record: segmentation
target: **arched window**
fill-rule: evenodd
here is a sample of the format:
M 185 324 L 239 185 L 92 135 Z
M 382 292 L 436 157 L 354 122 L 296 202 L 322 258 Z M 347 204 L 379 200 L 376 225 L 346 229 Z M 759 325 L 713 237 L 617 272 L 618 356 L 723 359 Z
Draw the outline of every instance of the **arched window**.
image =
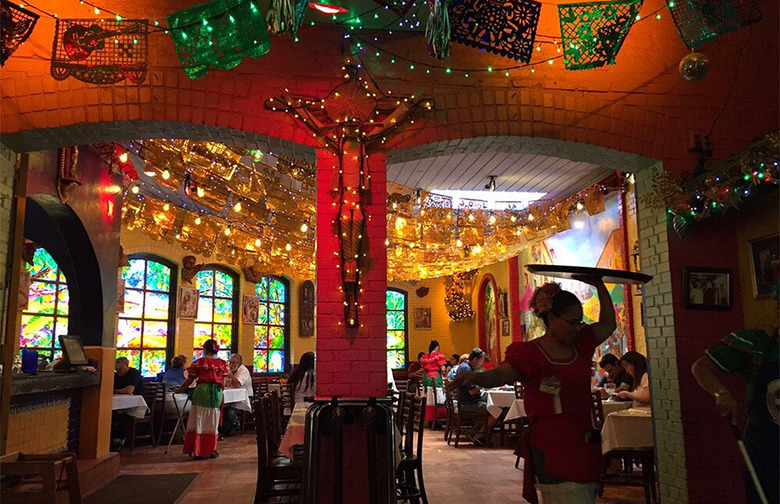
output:
M 238 275 L 224 268 L 217 266 L 210 266 L 197 273 L 195 280 L 199 295 L 197 315 L 194 326 L 194 356 L 199 357 L 203 356 L 202 347 L 203 343 L 209 339 L 214 339 L 218 342 L 221 349 L 218 356 L 227 361 L 231 353 L 235 351 L 236 335 L 238 331 L 237 322 L 238 300 Z
M 399 289 L 391 288 L 386 291 L 386 310 L 387 358 L 391 369 L 402 369 L 406 367 L 408 350 L 408 326 L 407 293 Z
M 27 296 L 27 305 L 22 311 L 20 338 L 20 347 L 38 350 L 39 354 L 51 359 L 59 357 L 61 353 L 58 336 L 68 334 L 68 315 L 69 295 L 65 277 L 52 257 L 44 248 L 38 248 L 35 252 L 32 265 L 26 265 L 30 280 Z M 14 297 L 11 302 L 16 302 Z
M 173 346 L 175 307 L 176 268 L 175 264 L 165 259 L 155 256 L 139 254 L 129 256 L 129 266 L 122 268 L 122 277 L 124 281 L 124 305 L 123 312 L 119 314 L 117 344 L 117 357 L 122 356 L 127 357 L 130 362 L 130 366 L 140 370 L 143 376 L 152 377 L 165 370 L 172 354 Z
M 263 277 L 261 281 L 256 284 L 256 294 L 259 298 L 258 321 L 254 328 L 253 371 L 257 373 L 281 373 L 289 370 L 289 284 L 286 279 L 278 277 Z

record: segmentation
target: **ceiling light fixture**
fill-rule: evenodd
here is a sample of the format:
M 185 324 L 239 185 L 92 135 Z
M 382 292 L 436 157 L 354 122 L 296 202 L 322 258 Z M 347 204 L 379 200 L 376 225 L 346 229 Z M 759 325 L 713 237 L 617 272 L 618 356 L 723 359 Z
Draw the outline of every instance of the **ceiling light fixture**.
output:
M 496 177 L 498 176 L 492 175 L 488 176 L 489 182 L 484 187 L 485 189 L 489 191 L 494 192 L 496 188 Z
M 324 3 L 314 2 L 310 2 L 309 6 L 323 14 L 328 15 L 333 15 L 344 14 L 349 12 L 349 10 L 343 7 L 336 5 L 332 5 Z

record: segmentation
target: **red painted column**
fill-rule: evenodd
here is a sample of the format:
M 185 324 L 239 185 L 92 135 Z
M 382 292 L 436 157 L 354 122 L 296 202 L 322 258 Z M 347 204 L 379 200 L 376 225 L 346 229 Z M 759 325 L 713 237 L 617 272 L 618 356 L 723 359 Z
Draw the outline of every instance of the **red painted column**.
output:
M 510 306 L 509 311 L 509 315 L 511 327 L 512 341 L 517 342 L 523 341 L 524 337 L 522 326 L 520 303 L 520 279 L 519 258 L 516 256 L 509 258 L 509 300 Z
M 368 256 L 361 258 L 361 282 L 362 292 L 359 298 L 359 328 L 346 328 L 344 320 L 344 297 L 341 290 L 340 248 L 337 234 L 338 196 L 330 191 L 334 174 L 337 170 L 338 159 L 335 154 L 325 149 L 319 149 L 317 164 L 317 248 L 316 255 L 317 395 L 323 397 L 385 397 L 387 388 L 385 295 L 387 278 L 386 265 L 386 157 L 384 153 L 371 153 L 367 159 L 371 177 L 370 198 L 362 198 L 366 216 L 364 251 Z

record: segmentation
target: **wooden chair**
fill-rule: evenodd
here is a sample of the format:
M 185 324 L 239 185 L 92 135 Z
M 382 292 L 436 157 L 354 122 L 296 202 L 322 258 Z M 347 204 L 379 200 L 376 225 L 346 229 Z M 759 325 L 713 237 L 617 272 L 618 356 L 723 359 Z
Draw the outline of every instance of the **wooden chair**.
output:
M 254 398 L 260 398 L 265 395 L 268 391 L 268 380 L 266 377 L 254 376 L 252 378 L 253 394 Z
M 29 455 L 16 452 L 0 457 L 0 475 L 3 481 L 0 499 L 4 504 L 51 504 L 57 502 L 57 492 L 67 491 L 69 504 L 81 504 L 81 494 L 76 463 L 77 457 L 75 453 L 65 453 L 42 455 Z
M 253 402 L 253 411 L 255 419 L 258 460 L 257 466 L 258 468 L 254 504 L 266 503 L 271 497 L 292 496 L 300 496 L 302 477 L 302 466 L 294 464 L 289 458 L 282 456 L 274 456 L 271 449 L 275 442 L 275 438 L 271 428 L 273 407 L 270 395 L 266 395 L 261 398 L 256 398 Z
M 160 388 L 164 390 L 164 384 L 156 382 L 145 383 L 146 393 L 146 398 L 149 409 L 145 416 L 142 418 L 133 417 L 129 442 L 129 452 L 133 451 L 137 439 L 149 439 L 153 447 L 157 447 L 157 439 L 155 436 L 155 410 L 157 406 L 158 397 Z M 148 434 L 137 434 L 136 431 L 140 425 L 148 425 Z
M 395 379 L 396 387 L 399 392 L 406 392 L 408 389 L 409 379 L 407 378 L 397 378 Z
M 483 424 L 483 434 L 487 440 L 489 433 L 487 423 L 487 416 L 489 413 L 466 412 L 462 411 L 454 401 L 457 396 L 457 390 L 446 395 L 449 410 L 453 412 L 449 438 L 447 441 L 449 445 L 454 434 L 455 439 L 455 448 L 458 447 L 461 435 L 463 435 L 463 430 L 467 428 L 471 430 L 475 429 L 480 423 Z
M 514 388 L 515 398 L 519 400 L 524 398 L 524 389 L 522 383 L 518 382 L 513 383 Z
M 422 503 L 428 504 L 423 475 L 423 464 L 422 460 L 426 402 L 426 398 L 407 394 L 409 407 L 405 411 L 403 422 L 405 430 L 402 440 L 401 460 L 396 469 L 397 479 L 397 501 L 410 501 L 416 504 Z
M 591 392 L 592 403 L 591 414 L 593 426 L 596 429 L 600 431 L 603 428 L 605 419 L 601 395 L 599 391 Z
M 293 385 L 289 383 L 284 384 L 280 384 L 280 394 L 279 398 L 280 402 L 280 410 L 282 421 L 282 427 L 286 426 L 295 404 L 295 399 Z
M 278 449 L 279 444 L 284 432 L 282 425 L 281 405 L 279 396 L 276 390 L 274 390 L 265 395 L 269 397 L 269 400 L 271 405 L 270 416 L 270 427 L 269 427 L 271 434 L 276 441 L 274 450 Z
M 598 493 L 599 497 L 603 496 L 604 485 L 620 486 L 638 486 L 644 488 L 645 500 L 646 504 L 653 504 L 657 502 L 656 483 L 654 461 L 654 449 L 650 447 L 618 449 L 610 451 L 604 459 L 604 470 L 598 482 Z M 616 474 L 608 474 L 607 470 L 613 458 L 618 458 L 624 460 L 624 470 Z M 642 474 L 635 474 L 632 469 L 635 463 L 642 468 Z

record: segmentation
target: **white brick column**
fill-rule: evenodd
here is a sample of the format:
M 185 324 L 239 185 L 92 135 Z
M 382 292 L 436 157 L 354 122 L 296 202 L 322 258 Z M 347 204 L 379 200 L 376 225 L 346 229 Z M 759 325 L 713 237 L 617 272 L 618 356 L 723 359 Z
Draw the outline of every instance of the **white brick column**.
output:
M 636 193 L 639 200 L 637 210 L 641 265 L 642 272 L 652 275 L 655 279 L 643 287 L 644 323 L 647 343 L 648 369 L 650 383 L 656 458 L 659 480 L 661 501 L 665 504 L 688 504 L 685 449 L 683 437 L 673 305 L 666 217 L 666 211 L 662 209 L 652 209 L 642 205 L 641 196 L 650 192 L 653 170 L 662 170 L 661 163 L 653 167 L 636 173 Z
M 16 153 L 0 143 L 0 286 L 5 287 L 7 279 L 6 277 L 8 270 L 8 255 L 10 251 L 10 230 L 12 226 L 11 218 L 13 203 L 13 195 L 14 173 L 16 158 Z M 4 320 L 3 308 L 5 301 L 3 298 L 5 289 L 0 288 L 0 320 Z

